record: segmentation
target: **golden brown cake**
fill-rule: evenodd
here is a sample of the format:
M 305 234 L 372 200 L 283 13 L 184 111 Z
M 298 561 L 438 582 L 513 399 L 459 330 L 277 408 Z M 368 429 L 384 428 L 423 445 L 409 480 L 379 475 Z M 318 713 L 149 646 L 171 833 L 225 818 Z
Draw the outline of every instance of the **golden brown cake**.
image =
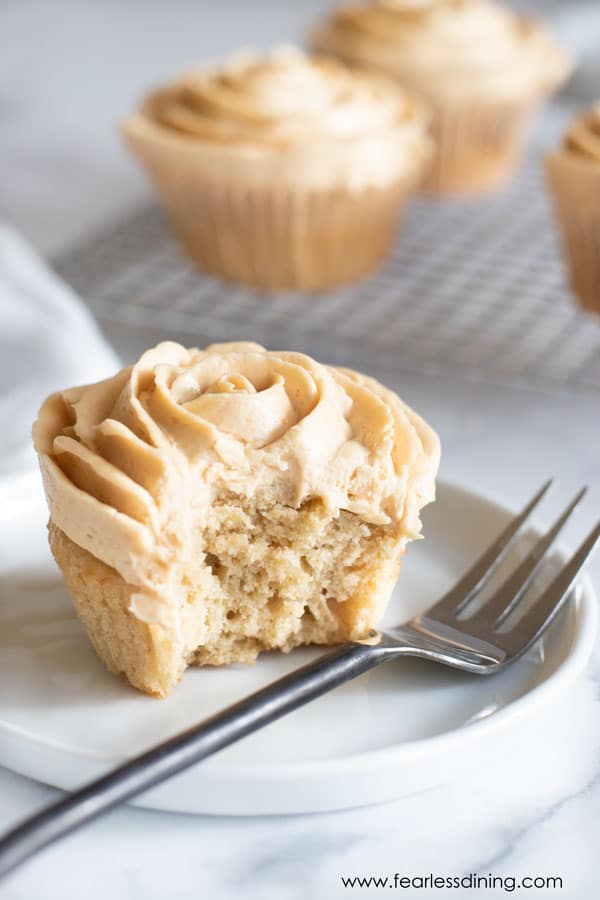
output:
M 438 150 L 425 187 L 434 192 L 473 192 L 498 187 L 512 174 L 521 152 L 525 129 L 534 108 L 564 80 L 571 65 L 541 24 L 521 17 L 489 0 L 374 0 L 343 6 L 314 30 L 311 43 L 318 51 L 332 54 L 348 63 L 389 74 L 403 86 L 425 97 L 433 111 L 433 134 Z
M 568 128 L 560 147 L 546 156 L 546 173 L 563 239 L 571 286 L 575 295 L 583 308 L 600 314 L 600 104 L 577 118 Z
M 351 371 L 321 365 L 303 354 L 267 351 L 251 343 L 213 345 L 201 351 L 163 342 L 109 380 L 52 394 L 42 406 L 33 432 L 50 512 L 50 544 L 90 638 L 107 667 L 144 692 L 163 697 L 174 688 L 188 665 L 252 662 L 262 649 L 289 649 L 307 643 L 328 644 L 365 637 L 381 617 L 393 587 L 407 542 L 420 535 L 419 508 L 432 500 L 440 447 L 434 431 L 393 393 L 372 379 Z
M 421 106 L 381 77 L 356 73 L 336 61 L 309 57 L 290 47 L 263 57 L 248 54 L 234 58 L 221 68 L 194 71 L 149 96 L 123 127 L 127 142 L 155 182 L 175 232 L 187 252 L 208 273 L 267 290 L 294 289 L 320 290 L 360 277 L 377 265 L 388 251 L 400 207 L 416 185 L 431 154 L 431 143 L 426 134 L 427 118 Z

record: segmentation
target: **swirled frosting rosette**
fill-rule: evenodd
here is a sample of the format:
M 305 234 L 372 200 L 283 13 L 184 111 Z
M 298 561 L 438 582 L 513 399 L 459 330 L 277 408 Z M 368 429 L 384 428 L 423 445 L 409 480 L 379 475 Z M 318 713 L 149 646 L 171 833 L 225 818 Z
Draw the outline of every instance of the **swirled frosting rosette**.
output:
M 546 155 L 546 173 L 561 233 L 571 287 L 579 304 L 589 311 L 600 314 L 600 103 L 577 117 L 567 127 L 560 147 Z
M 264 287 L 319 287 L 349 279 L 373 266 L 381 256 L 400 202 L 419 179 L 432 153 L 423 106 L 380 76 L 352 71 L 338 61 L 309 56 L 293 48 L 283 48 L 266 57 L 251 52 L 238 54 L 222 67 L 194 70 L 146 98 L 139 111 L 125 123 L 124 131 L 129 145 L 154 178 L 184 246 L 204 268 L 219 275 Z M 358 214 L 367 223 L 360 246 L 347 221 Z
M 440 190 L 466 190 L 493 185 L 504 178 L 512 164 L 524 116 L 564 80 L 570 70 L 570 61 L 540 22 L 518 16 L 512 11 L 488 0 L 375 0 L 375 2 L 343 6 L 313 33 L 313 46 L 351 63 L 392 74 L 402 84 L 427 98 L 435 113 L 434 131 L 438 144 L 438 156 L 430 175 L 430 187 Z
M 257 608 L 246 613 L 252 622 L 241 636 L 245 653 L 252 638 L 254 654 L 262 646 L 289 646 L 310 640 L 319 619 L 328 636 L 370 626 L 390 591 L 389 576 L 407 542 L 420 535 L 419 509 L 432 500 L 440 450 L 436 436 L 423 420 L 390 391 L 364 375 L 322 365 L 299 353 L 271 352 L 249 343 L 215 345 L 199 351 L 164 342 L 109 380 L 60 392 L 47 399 L 34 426 L 34 444 L 39 455 L 53 532 L 108 568 L 126 594 L 123 614 L 168 636 L 178 660 L 189 660 L 199 645 L 209 645 L 214 656 L 220 630 L 206 623 L 206 604 L 223 601 L 240 560 L 245 560 L 247 595 L 255 591 L 259 606 L 264 570 L 272 573 L 266 626 L 256 622 Z M 331 560 L 342 569 L 351 535 L 352 597 L 343 598 L 338 580 L 334 606 L 351 610 L 353 600 L 368 588 L 359 588 L 361 565 L 366 569 L 371 592 L 381 570 L 386 576 L 366 618 L 358 610 L 336 617 L 321 595 L 336 581 L 322 547 L 331 542 Z M 303 585 L 300 618 L 278 624 L 273 638 L 277 575 L 281 570 L 287 593 L 280 603 L 292 603 L 296 584 Z M 264 542 L 263 554 L 275 554 L 266 567 L 247 541 Z M 202 585 L 202 597 L 190 604 L 190 584 Z M 52 546 L 64 572 L 70 568 L 63 551 Z M 304 632 L 303 614 L 316 602 Z M 79 582 L 67 576 L 75 596 Z M 97 646 L 93 626 L 82 616 Z M 324 574 L 315 584 L 318 565 Z
M 149 114 L 166 129 L 217 143 L 269 146 L 281 152 L 292 145 L 360 138 L 388 130 L 403 121 L 407 128 L 419 123 L 416 108 L 407 97 L 399 96 L 387 84 L 376 78 L 351 72 L 336 61 L 324 58 L 311 59 L 298 50 L 287 48 L 275 52 L 269 57 L 256 57 L 252 53 L 236 55 L 222 71 L 199 70 L 184 76 L 170 88 L 158 93 L 148 104 Z M 360 175 L 366 182 L 386 177 L 386 173 L 365 170 Z

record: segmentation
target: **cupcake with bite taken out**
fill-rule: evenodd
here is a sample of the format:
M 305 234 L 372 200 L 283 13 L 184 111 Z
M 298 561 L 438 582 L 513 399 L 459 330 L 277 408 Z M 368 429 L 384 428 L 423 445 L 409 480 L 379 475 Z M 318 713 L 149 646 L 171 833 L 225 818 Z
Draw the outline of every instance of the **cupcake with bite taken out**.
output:
M 263 651 L 365 639 L 384 613 L 408 543 L 420 536 L 420 509 L 433 500 L 440 450 L 435 432 L 392 391 L 358 372 L 323 365 L 301 353 L 267 351 L 254 343 L 243 342 L 188 349 L 173 343 L 162 343 L 104 382 L 61 390 L 45 400 L 33 429 L 50 514 L 49 543 L 93 645 L 110 671 L 124 676 L 138 690 L 161 697 L 173 690 L 187 666 L 251 662 Z

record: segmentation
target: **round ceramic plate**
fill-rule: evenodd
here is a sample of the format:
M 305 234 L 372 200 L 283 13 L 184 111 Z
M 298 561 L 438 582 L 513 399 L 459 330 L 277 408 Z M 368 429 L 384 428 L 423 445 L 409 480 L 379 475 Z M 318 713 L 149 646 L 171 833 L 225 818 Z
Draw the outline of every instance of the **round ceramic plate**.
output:
M 596 630 L 595 600 L 591 584 L 583 577 L 577 595 L 536 648 L 502 674 L 486 678 L 467 675 L 417 660 L 396 660 L 355 680 L 150 791 L 137 802 L 153 808 L 213 814 L 257 814 L 323 811 L 383 801 L 433 786 L 449 771 L 468 764 L 516 725 L 519 718 L 531 715 L 581 670 L 591 652 Z M 0 764 L 38 780 L 67 789 L 79 786 L 117 763 L 178 732 L 313 658 L 319 650 L 263 655 L 255 666 L 189 670 L 172 696 L 162 701 L 143 696 L 106 672 L 89 645 L 46 546 L 44 501 L 0 522 Z M 388 624 L 402 621 L 433 604 L 505 524 L 509 512 L 479 496 L 448 485 L 440 485 L 437 502 L 423 512 L 425 540 L 410 546 L 387 617 Z

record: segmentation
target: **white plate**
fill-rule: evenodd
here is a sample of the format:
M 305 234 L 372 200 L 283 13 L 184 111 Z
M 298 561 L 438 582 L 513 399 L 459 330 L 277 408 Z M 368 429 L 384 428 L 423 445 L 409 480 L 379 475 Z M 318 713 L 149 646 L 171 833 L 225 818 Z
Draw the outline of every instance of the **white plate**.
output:
M 491 678 L 469 676 L 416 660 L 400 660 L 378 668 L 165 783 L 138 800 L 141 805 L 178 811 L 235 815 L 323 811 L 383 801 L 435 785 L 459 765 L 468 766 L 522 716 L 532 714 L 581 670 L 591 652 L 596 630 L 595 597 L 590 583 L 583 578 L 577 598 L 561 615 L 541 645 L 507 671 Z M 93 653 L 71 607 L 46 546 L 42 501 L 34 508 L 0 527 L 0 762 L 15 771 L 63 788 L 76 787 L 126 758 L 190 725 L 314 657 L 317 651 L 303 650 L 287 655 L 262 656 L 254 667 L 189 670 L 173 696 L 163 702 L 143 696 L 106 672 Z M 410 547 L 387 619 L 391 624 L 431 605 L 505 523 L 509 513 L 487 500 L 453 486 L 440 485 L 437 502 L 424 513 L 425 540 Z

